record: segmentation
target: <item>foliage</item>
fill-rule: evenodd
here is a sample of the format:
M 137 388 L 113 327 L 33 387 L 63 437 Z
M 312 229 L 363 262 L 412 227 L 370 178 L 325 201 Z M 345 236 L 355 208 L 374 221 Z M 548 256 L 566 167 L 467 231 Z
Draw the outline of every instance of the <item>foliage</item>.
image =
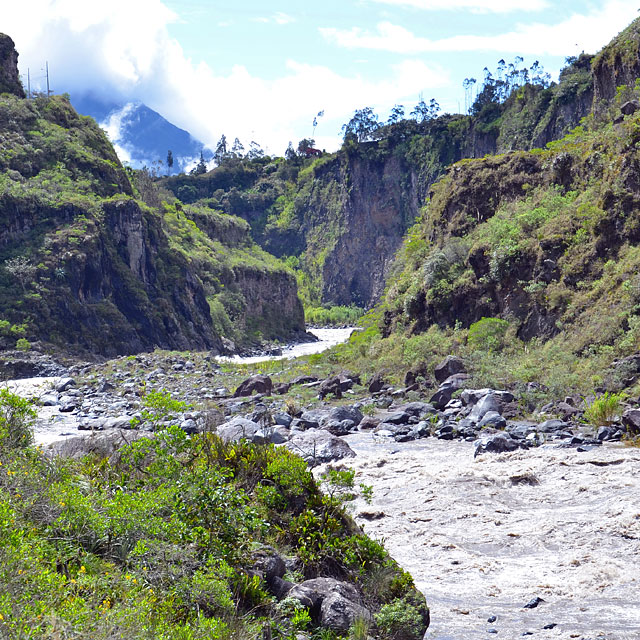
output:
M 29 446 L 32 441 L 32 433 L 31 429 L 37 413 L 30 402 L 10 392 L 3 387 L 0 391 L 0 452 Z
M 422 633 L 422 617 L 419 611 L 410 603 L 402 599 L 396 599 L 393 602 L 383 605 L 380 610 L 374 617 L 376 624 L 382 633 L 382 637 L 386 640 L 420 640 Z
M 624 394 L 620 394 L 605 392 L 604 394 L 596 398 L 591 402 L 587 404 L 584 413 L 584 421 L 595 426 L 608 426 L 614 422 L 620 411 L 622 402 L 624 398 Z

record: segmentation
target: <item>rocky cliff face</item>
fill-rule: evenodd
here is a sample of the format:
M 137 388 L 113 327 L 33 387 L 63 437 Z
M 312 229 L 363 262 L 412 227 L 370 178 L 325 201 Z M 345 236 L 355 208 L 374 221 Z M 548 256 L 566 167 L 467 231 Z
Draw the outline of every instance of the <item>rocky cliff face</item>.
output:
M 18 55 L 13 40 L 7 35 L 0 33 L 0 93 L 10 93 L 21 98 L 25 98 L 25 93 L 19 78 L 18 67 L 17 68 Z
M 79 116 L 63 96 L 24 100 L 16 92 L 0 95 L 0 122 L 5 153 L 0 156 L 0 335 L 5 346 L 14 346 L 17 334 L 72 350 L 111 355 L 161 348 L 222 350 L 223 335 L 241 345 L 254 343 L 258 337 L 287 339 L 304 331 L 304 317 L 293 274 L 252 242 L 247 222 L 203 207 L 188 211 L 154 197 L 148 204 L 134 198 L 137 192 L 104 134 L 91 119 Z M 4 57 L 3 78 L 16 78 L 15 53 Z M 153 191 L 154 185 L 145 183 L 145 189 Z

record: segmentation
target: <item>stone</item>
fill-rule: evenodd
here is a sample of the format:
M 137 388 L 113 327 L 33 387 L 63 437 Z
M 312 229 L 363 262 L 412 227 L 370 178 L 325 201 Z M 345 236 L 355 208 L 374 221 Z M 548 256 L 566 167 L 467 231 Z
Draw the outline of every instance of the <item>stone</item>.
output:
M 272 379 L 268 376 L 260 374 L 250 377 L 242 382 L 233 394 L 234 397 L 242 397 L 251 396 L 254 392 L 260 394 L 271 395 L 273 387 Z
M 531 609 L 538 607 L 540 603 L 546 602 L 541 598 L 536 596 L 527 603 L 527 604 L 522 608 Z
M 274 388 L 274 392 L 277 394 L 282 395 L 288 393 L 291 387 L 291 383 L 277 383 Z
M 299 385 L 313 383 L 317 382 L 318 378 L 313 376 L 307 375 L 301 375 L 292 380 L 290 384 L 293 386 L 295 385 Z
M 330 420 L 326 421 L 323 421 L 322 428 L 326 430 L 334 435 L 339 436 L 347 435 L 355 429 L 355 423 L 351 420 Z
M 435 367 L 434 372 L 435 377 L 438 382 L 443 382 L 452 375 L 462 373 L 466 373 L 466 368 L 462 359 L 456 356 L 449 355 Z
M 428 415 L 436 413 L 436 410 L 432 404 L 421 402 L 415 402 L 407 403 L 398 409 L 410 415 L 418 418 L 422 418 Z
M 544 433 L 552 433 L 565 430 L 570 426 L 565 422 L 561 420 L 557 419 L 551 419 L 546 421 L 545 421 L 537 426 L 537 430 Z
M 339 376 L 335 376 L 324 380 L 319 386 L 318 398 L 323 399 L 330 394 L 334 395 L 335 398 L 342 398 L 342 393 L 343 389 L 341 380 Z
M 470 420 L 481 421 L 485 414 L 492 412 L 500 415 L 501 411 L 501 406 L 498 397 L 493 393 L 489 393 L 483 396 L 473 408 L 469 416 Z
M 258 424 L 245 418 L 240 417 L 236 417 L 231 420 L 217 427 L 217 434 L 224 442 L 231 442 L 243 439 L 251 440 L 255 434 L 260 428 Z
M 65 377 L 60 379 L 55 386 L 55 390 L 59 393 L 65 392 L 72 387 L 76 387 L 76 382 L 73 378 L 69 377 Z
M 355 457 L 355 453 L 344 440 L 331 434 L 327 431 L 319 429 L 310 429 L 306 431 L 295 433 L 288 442 L 284 445 L 287 449 L 300 456 L 311 466 L 317 466 L 317 465 L 342 459 L 346 457 Z
M 635 434 L 640 434 L 640 409 L 628 409 L 623 412 L 622 418 L 622 422 L 629 432 Z
M 357 618 L 363 618 L 367 621 L 371 620 L 371 613 L 361 605 L 361 599 L 357 590 L 353 585 L 330 578 L 323 577 L 306 581 L 293 587 L 288 593 L 288 597 L 297 599 L 301 604 L 309 609 L 311 617 L 321 626 L 338 631 L 347 631 Z
M 507 423 L 506 419 L 502 416 L 496 411 L 488 411 L 480 421 L 478 425 L 480 428 L 491 427 L 497 429 L 502 429 L 506 427 Z
M 371 416 L 365 416 L 359 424 L 357 428 L 361 431 L 366 431 L 375 429 L 380 423 L 380 420 Z
M 10 93 L 24 99 L 26 96 L 20 80 L 18 69 L 18 55 L 13 40 L 7 35 L 0 33 L 0 93 Z
M 59 402 L 57 393 L 47 393 L 40 397 L 40 401 L 43 406 L 57 406 Z
M 327 416 L 324 412 L 317 410 L 311 410 L 303 413 L 295 422 L 295 426 L 302 429 L 316 429 L 320 428 L 322 420 Z
M 252 552 L 251 556 L 253 563 L 252 569 L 260 574 L 267 584 L 271 584 L 276 577 L 281 578 L 286 574 L 286 565 L 282 557 L 272 547 L 268 547 Z
M 611 441 L 620 440 L 622 437 L 622 432 L 618 429 L 614 427 L 608 426 L 602 426 L 598 429 L 597 436 L 598 441 Z
M 183 431 L 189 435 L 193 435 L 198 433 L 198 428 L 195 420 L 191 419 L 187 419 L 180 422 L 180 427 Z
M 376 393 L 382 390 L 386 386 L 386 381 L 381 373 L 375 373 L 369 381 L 368 385 L 368 389 L 369 393 Z
M 386 416 L 383 419 L 385 423 L 390 424 L 397 425 L 401 425 L 408 424 L 411 416 L 407 413 L 400 411 L 401 412 L 396 412 Z
M 286 427 L 286 428 L 290 427 L 293 419 L 292 416 L 287 413 L 281 412 L 273 414 L 273 418 L 276 425 L 280 425 Z
M 519 448 L 519 445 L 517 441 L 503 434 L 498 434 L 478 441 L 474 454 L 474 457 L 484 453 L 500 453 L 513 451 Z
M 364 417 L 360 409 L 355 406 L 349 405 L 345 405 L 343 406 L 335 407 L 331 409 L 325 419 L 327 421 L 341 421 L 348 420 L 354 423 L 354 426 L 358 426 L 361 421 Z

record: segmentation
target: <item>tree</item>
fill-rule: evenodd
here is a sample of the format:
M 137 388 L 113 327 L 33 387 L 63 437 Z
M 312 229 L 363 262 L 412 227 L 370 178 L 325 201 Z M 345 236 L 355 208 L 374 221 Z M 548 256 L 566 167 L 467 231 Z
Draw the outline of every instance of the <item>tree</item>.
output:
M 223 134 L 217 144 L 214 155 L 214 160 L 218 166 L 224 163 L 228 156 L 228 152 L 227 141 L 226 136 Z
M 4 262 L 4 267 L 7 272 L 18 281 L 24 293 L 26 291 L 26 287 L 33 279 L 36 273 L 36 267 L 31 263 L 29 259 L 23 256 L 13 258 L 9 259 Z
M 355 111 L 354 115 L 348 123 L 342 126 L 342 131 L 344 135 L 344 140 L 350 137 L 355 137 L 359 143 L 371 139 L 376 130 L 381 126 L 378 120 L 378 116 L 373 111 L 371 107 L 366 107 Z
M 194 169 L 192 169 L 190 173 L 193 175 L 201 175 L 207 172 L 207 166 L 206 162 L 204 158 L 203 152 L 201 149 L 200 159 L 198 163 Z
M 394 124 L 403 119 L 405 114 L 405 110 L 403 106 L 397 104 L 392 108 L 387 124 Z
M 240 140 L 236 137 L 233 144 L 231 151 L 233 157 L 242 158 L 244 154 L 245 149 Z
M 418 103 L 410 115 L 414 117 L 420 123 L 428 121 L 436 117 L 440 110 L 440 106 L 435 99 L 431 99 L 429 105 L 423 99 Z
M 167 175 L 169 175 L 173 166 L 174 161 L 173 159 L 173 155 L 171 150 L 168 150 L 167 155 L 167 165 L 168 169 L 167 171 Z
M 264 157 L 264 151 L 256 141 L 251 141 L 249 146 L 249 150 L 246 156 L 246 159 L 253 160 Z
M 306 156 L 310 155 L 310 150 L 315 148 L 315 140 L 311 138 L 309 139 L 305 138 L 300 140 L 297 148 L 298 154 Z
M 294 160 L 297 156 L 297 155 L 294 149 L 291 141 L 290 140 L 287 148 L 285 152 L 285 156 L 286 160 L 290 161 Z

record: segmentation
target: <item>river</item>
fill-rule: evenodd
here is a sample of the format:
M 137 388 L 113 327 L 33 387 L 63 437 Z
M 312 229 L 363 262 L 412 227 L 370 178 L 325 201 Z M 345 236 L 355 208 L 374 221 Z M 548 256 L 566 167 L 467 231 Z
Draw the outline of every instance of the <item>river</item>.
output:
M 290 359 L 320 353 L 338 344 L 346 342 L 355 329 L 354 327 L 348 327 L 346 328 L 318 328 L 308 329 L 308 332 L 316 336 L 319 340 L 315 342 L 293 344 L 283 348 L 281 355 L 271 356 L 266 355 L 248 356 L 240 356 L 220 357 L 218 360 L 240 364 L 252 364 L 270 360 Z
M 429 439 L 403 444 L 375 443 L 371 436 L 359 433 L 345 438 L 358 455 L 346 463 L 357 471 L 357 481 L 373 486 L 373 504 L 355 503 L 356 519 L 372 537 L 383 540 L 390 553 L 413 577 L 431 607 L 432 621 L 427 640 L 444 640 L 486 638 L 489 632 L 510 639 L 530 633 L 537 638 L 631 640 L 640 639 L 640 449 L 610 444 L 585 452 L 548 446 L 505 454 L 486 454 L 473 459 L 473 443 Z M 532 610 L 523 607 L 537 596 L 545 600 Z

